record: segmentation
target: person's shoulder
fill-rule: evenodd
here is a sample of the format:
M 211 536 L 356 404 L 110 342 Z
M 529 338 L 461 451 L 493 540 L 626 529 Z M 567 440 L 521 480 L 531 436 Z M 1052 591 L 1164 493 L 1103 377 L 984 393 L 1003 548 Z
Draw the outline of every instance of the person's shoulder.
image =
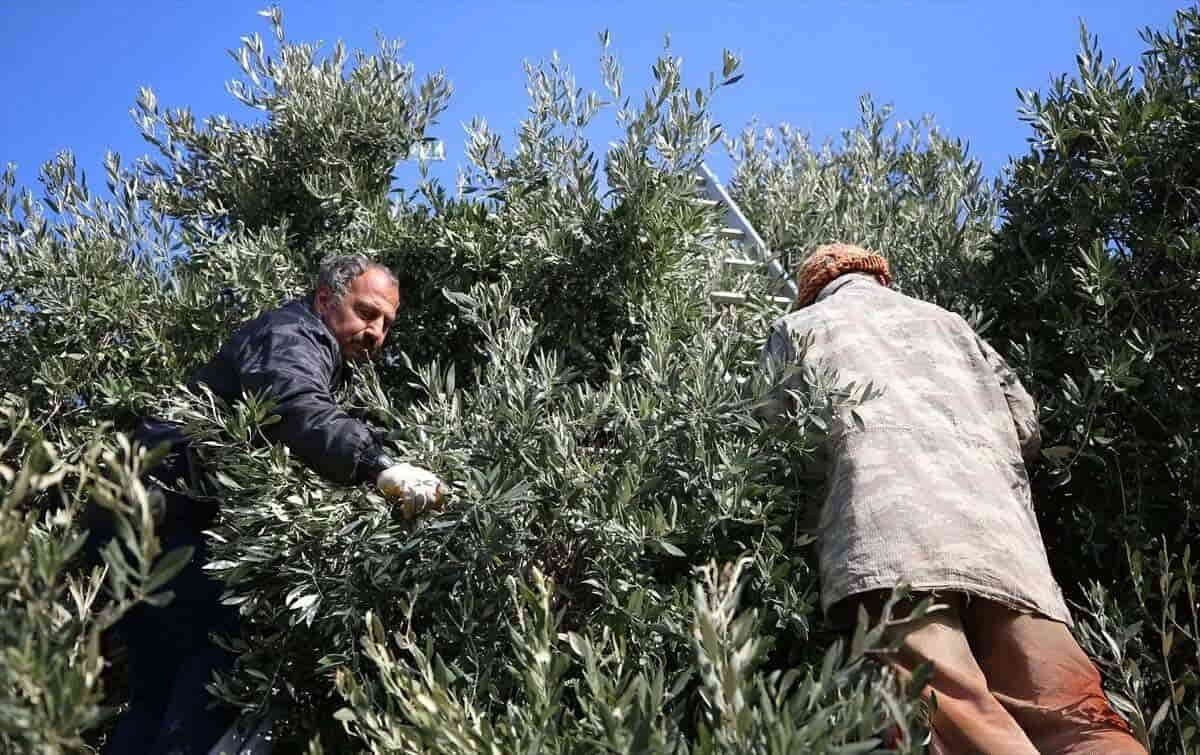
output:
M 907 297 L 931 319 L 936 319 L 959 329 L 974 332 L 966 319 L 959 313 L 930 301 Z
M 253 344 L 276 346 L 284 342 L 297 344 L 306 343 L 330 349 L 336 349 L 336 341 L 312 308 L 308 300 L 303 298 L 290 301 L 278 307 L 265 311 L 240 326 L 232 337 L 230 345 L 237 349 Z
M 253 319 L 244 324 L 240 330 L 256 332 L 263 332 L 283 329 L 319 335 L 326 330 L 307 299 L 300 298 L 290 301 L 280 306 L 263 312 Z
M 319 318 L 312 308 L 311 303 L 307 298 L 298 298 L 287 302 L 280 306 L 262 313 L 258 318 L 267 322 L 280 323 L 299 323 L 307 325 L 320 324 Z
M 783 315 L 775 319 L 771 325 L 771 332 L 787 333 L 800 332 L 810 329 L 813 324 L 823 319 L 824 313 L 814 310 L 814 304 Z
M 965 324 L 965 320 L 957 313 L 931 301 L 914 296 L 893 288 L 880 286 L 876 295 L 893 303 L 898 306 L 904 306 L 921 312 L 927 316 L 933 318 L 959 322 Z
M 951 334 L 956 338 L 969 340 L 977 336 L 976 332 L 967 319 L 957 312 L 930 301 L 911 296 L 895 291 L 890 291 L 891 295 L 896 298 L 897 306 L 903 309 L 904 316 L 917 319 L 928 323 L 935 324 L 940 332 L 947 335 Z M 893 311 L 900 313 L 899 309 Z

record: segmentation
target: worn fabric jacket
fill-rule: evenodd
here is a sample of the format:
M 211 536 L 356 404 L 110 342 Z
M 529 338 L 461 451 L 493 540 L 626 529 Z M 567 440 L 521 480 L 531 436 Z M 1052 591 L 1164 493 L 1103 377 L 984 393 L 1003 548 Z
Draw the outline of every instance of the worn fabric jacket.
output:
M 1069 624 L 1072 620 L 1049 567 L 1033 508 L 1023 459 L 1035 456 L 1041 443 L 1034 403 L 1003 359 L 958 315 L 883 287 L 868 275 L 851 274 L 827 284 L 813 304 L 775 321 L 764 351 L 764 361 L 837 372 L 837 384 L 873 384 L 879 395 L 837 410 L 827 438 L 827 490 L 820 514 L 818 545 L 823 607 L 826 611 L 849 595 L 907 584 L 921 591 L 954 590 L 983 597 Z
M 338 342 L 313 309 L 311 298 L 299 299 L 262 314 L 239 328 L 208 364 L 197 370 L 192 383 L 203 383 L 230 405 L 248 394 L 263 394 L 277 402 L 274 411 L 282 420 L 263 429 L 270 439 L 284 443 L 300 460 L 323 477 L 338 483 L 354 483 L 372 480 L 379 470 L 374 466 L 382 450 L 379 439 L 366 424 L 343 411 L 332 397 L 347 377 Z

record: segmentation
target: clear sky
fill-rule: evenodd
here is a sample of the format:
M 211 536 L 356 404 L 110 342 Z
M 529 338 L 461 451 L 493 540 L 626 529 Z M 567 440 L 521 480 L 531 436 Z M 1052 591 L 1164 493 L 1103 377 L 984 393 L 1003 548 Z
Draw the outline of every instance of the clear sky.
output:
M 1167 28 L 1182 0 L 987 0 L 849 0 L 638 2 L 608 1 L 410 2 L 399 0 L 343 0 L 339 2 L 283 2 L 285 29 L 293 41 L 344 40 L 351 49 L 375 49 L 375 32 L 407 41 L 406 54 L 420 74 L 443 68 L 456 88 L 452 104 L 434 134 L 446 142 L 447 161 L 435 173 L 450 180 L 463 157 L 463 124 L 478 113 L 505 136 L 511 135 L 526 106 L 522 60 L 547 58 L 556 49 L 584 86 L 599 89 L 597 32 L 607 28 L 626 74 L 625 92 L 639 93 L 650 78 L 649 69 L 669 32 L 674 53 L 683 57 L 685 82 L 702 86 L 710 69 L 719 71 L 722 47 L 742 55 L 744 80 L 722 91 L 713 108 L 725 128 L 735 133 L 753 118 L 766 125 L 787 121 L 821 139 L 857 122 L 857 96 L 868 92 L 907 119 L 932 113 L 945 132 L 969 140 L 973 154 L 991 175 L 999 172 L 1010 155 L 1024 152 L 1028 128 L 1017 120 L 1015 89 L 1045 88 L 1053 74 L 1073 70 L 1080 18 L 1099 36 L 1105 53 L 1135 66 L 1144 47 L 1137 33 L 1143 27 Z M 270 39 L 268 22 L 255 14 L 266 2 L 222 0 L 165 0 L 157 3 L 6 0 L 0 10 L 5 44 L 0 50 L 0 162 L 17 162 L 19 183 L 33 186 L 40 163 L 68 147 L 97 185 L 105 150 L 117 150 L 128 162 L 147 151 L 128 114 L 140 85 L 152 87 L 164 107 L 190 106 L 199 117 L 222 112 L 243 120 L 255 117 L 226 94 L 223 83 L 238 72 L 225 50 L 238 47 L 240 35 L 256 32 Z M 712 160 L 721 174 L 729 165 L 718 153 Z

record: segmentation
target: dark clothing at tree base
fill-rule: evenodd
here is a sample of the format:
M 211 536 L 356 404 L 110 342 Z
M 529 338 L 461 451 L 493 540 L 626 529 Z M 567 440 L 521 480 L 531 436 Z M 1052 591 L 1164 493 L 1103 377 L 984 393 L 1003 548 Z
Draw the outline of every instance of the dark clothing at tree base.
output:
M 106 752 L 112 755 L 206 755 L 237 718 L 237 711 L 213 698 L 206 689 L 216 671 L 229 671 L 235 657 L 211 641 L 210 634 L 237 635 L 238 623 L 236 607 L 220 605 L 222 584 L 201 570 L 207 559 L 207 547 L 201 532 L 184 529 L 163 541 L 164 552 L 189 545 L 195 548 L 191 562 L 164 587 L 174 592 L 174 599 L 163 608 L 139 604 L 117 624 L 117 632 L 128 648 L 130 697 L 129 709 L 120 719 Z

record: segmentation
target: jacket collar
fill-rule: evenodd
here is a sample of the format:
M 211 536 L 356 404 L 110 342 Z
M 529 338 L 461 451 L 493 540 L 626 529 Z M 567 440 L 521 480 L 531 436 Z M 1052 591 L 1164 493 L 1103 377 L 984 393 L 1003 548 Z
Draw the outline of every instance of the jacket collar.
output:
M 866 273 L 847 273 L 835 279 L 824 286 L 815 299 L 814 303 L 818 302 L 830 296 L 845 287 L 852 285 L 859 285 L 865 282 L 871 285 L 880 285 L 873 275 Z
M 315 298 L 315 292 L 294 300 L 287 305 L 296 307 L 298 311 L 302 312 L 304 317 L 311 319 L 327 337 L 328 344 L 332 350 L 333 372 L 332 380 L 334 384 L 340 386 L 348 376 L 348 371 L 338 343 L 333 333 L 325 323 L 320 314 L 316 311 Z

